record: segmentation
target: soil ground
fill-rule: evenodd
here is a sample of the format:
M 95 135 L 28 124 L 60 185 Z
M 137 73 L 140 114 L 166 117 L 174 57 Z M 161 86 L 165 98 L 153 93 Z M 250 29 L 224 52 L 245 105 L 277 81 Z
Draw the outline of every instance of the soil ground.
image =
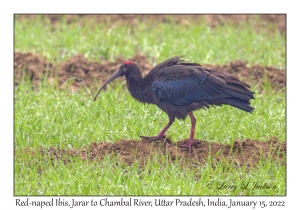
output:
M 261 158 L 266 158 L 270 157 L 275 161 L 279 161 L 280 164 L 285 164 L 286 143 L 280 143 L 277 138 L 274 137 L 264 142 L 248 139 L 244 140 L 236 139 L 232 146 L 218 143 L 214 143 L 203 140 L 196 140 L 198 144 L 193 148 L 191 153 L 186 149 L 177 147 L 180 145 L 187 143 L 188 139 L 173 143 L 169 137 L 164 141 L 149 142 L 147 139 L 135 140 L 131 140 L 123 139 L 114 143 L 104 142 L 99 143 L 95 142 L 91 143 L 88 148 L 79 148 L 75 150 L 69 150 L 53 148 L 40 148 L 39 153 L 44 156 L 48 156 L 52 158 L 63 160 L 65 164 L 72 162 L 71 159 L 76 156 L 83 160 L 96 161 L 100 161 L 107 155 L 116 155 L 119 161 L 130 166 L 134 161 L 140 161 L 140 166 L 142 167 L 146 164 L 148 160 L 154 158 L 157 154 L 167 156 L 169 161 L 176 161 L 181 160 L 184 165 L 195 168 L 206 164 L 209 157 L 213 157 L 212 166 L 217 162 L 228 161 L 233 161 L 234 165 L 238 167 L 246 165 L 247 168 L 256 167 Z M 25 148 L 25 152 L 31 152 L 33 156 L 35 153 Z
M 118 155 L 120 161 L 130 165 L 137 159 L 140 160 L 142 165 L 156 153 L 164 155 L 168 152 L 171 161 L 183 158 L 192 161 L 194 166 L 197 166 L 205 163 L 210 156 L 217 160 L 225 159 L 234 161 L 235 164 L 239 166 L 246 165 L 250 167 L 256 165 L 260 159 L 260 154 L 267 156 L 271 156 L 274 160 L 279 158 L 279 162 L 284 162 L 286 150 L 286 143 L 280 143 L 275 137 L 264 142 L 249 139 L 243 140 L 238 139 L 234 142 L 233 146 L 216 143 L 210 143 L 204 140 L 197 140 L 201 143 L 192 149 L 192 153 L 177 147 L 188 140 L 184 140 L 174 143 L 169 139 L 165 142 L 155 142 L 149 143 L 146 139 L 138 140 L 129 140 L 123 139 L 113 143 L 103 142 L 99 143 L 95 142 L 91 144 L 88 148 L 80 148 L 76 150 L 65 150 L 54 148 L 41 148 L 39 152 L 60 159 L 63 157 L 64 161 L 68 162 L 70 156 L 78 156 L 84 160 L 101 160 L 107 154 L 113 154 Z M 95 88 L 99 88 L 99 81 L 105 81 L 111 74 L 117 70 L 121 62 L 125 61 L 124 57 L 119 57 L 114 61 L 95 61 L 89 60 L 82 55 L 77 55 L 68 60 L 61 63 L 53 63 L 49 62 L 42 56 L 28 52 L 14 52 L 14 66 L 15 86 L 19 85 L 23 76 L 27 75 L 32 82 L 33 86 L 37 88 L 43 76 L 47 75 L 47 82 L 52 85 L 57 77 L 59 89 L 69 87 L 71 91 L 76 91 L 85 86 Z M 286 71 L 269 66 L 263 66 L 259 65 L 249 66 L 244 61 L 236 60 L 224 65 L 201 64 L 204 66 L 213 70 L 229 72 L 237 76 L 242 80 L 252 78 L 252 84 L 257 84 L 261 86 L 263 82 L 262 78 L 266 77 L 275 88 L 284 88 L 286 85 Z M 103 15 L 97 16 L 89 15 L 88 18 L 95 18 L 101 21 L 125 21 L 130 24 L 135 24 L 140 19 L 146 19 L 150 21 L 170 21 L 170 17 L 166 15 Z M 200 17 L 213 26 L 229 21 L 238 24 L 240 20 L 249 21 L 254 21 L 256 17 L 251 15 L 203 15 Z M 285 15 L 260 15 L 261 24 L 268 22 L 273 22 L 281 33 L 285 33 Z M 141 54 L 137 54 L 130 60 L 138 63 L 141 68 L 144 75 L 148 73 L 153 67 L 151 63 Z M 57 21 L 62 17 L 59 15 L 48 15 L 47 17 L 54 28 L 56 27 Z M 174 20 L 184 24 L 189 24 L 187 15 L 176 15 Z M 35 15 L 19 15 L 18 18 L 35 18 Z M 66 16 L 67 21 L 71 22 L 75 16 Z M 188 15 L 190 19 L 200 18 L 196 15 Z M 85 15 L 80 15 L 76 18 L 80 19 Z M 132 151 L 136 152 L 135 157 L 132 156 Z
M 66 61 L 61 63 L 53 63 L 49 62 L 39 54 L 14 52 L 15 85 L 18 85 L 24 74 L 28 76 L 36 87 L 43 75 L 47 74 L 49 84 L 53 83 L 55 77 L 58 77 L 59 87 L 63 88 L 70 85 L 71 91 L 76 91 L 80 88 L 85 86 L 88 87 L 99 88 L 96 81 L 106 81 L 118 68 L 121 62 L 125 61 L 125 58 L 117 56 L 116 61 L 95 61 L 89 60 L 82 55 L 77 55 Z M 251 78 L 253 84 L 262 85 L 264 80 L 262 78 L 266 77 L 275 88 L 282 88 L 286 86 L 286 71 L 269 66 L 263 66 L 259 65 L 249 66 L 243 61 L 239 60 L 235 60 L 225 65 L 219 65 L 203 64 L 203 66 L 213 70 L 228 72 L 238 76 L 241 80 L 246 79 L 245 82 L 249 83 L 249 78 Z M 144 76 L 154 67 L 142 54 L 136 54 L 135 56 L 128 59 L 135 62 L 140 66 Z

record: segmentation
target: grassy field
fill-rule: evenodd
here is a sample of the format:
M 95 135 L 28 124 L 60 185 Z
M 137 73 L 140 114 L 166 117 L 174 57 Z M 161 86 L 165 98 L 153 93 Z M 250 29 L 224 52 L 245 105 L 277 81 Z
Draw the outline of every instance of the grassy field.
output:
M 89 58 L 115 60 L 115 57 L 121 55 L 126 58 L 133 57 L 137 52 L 141 52 L 149 57 L 153 56 L 160 62 L 176 55 L 186 55 L 185 59 L 201 63 L 220 64 L 226 64 L 231 61 L 237 59 L 248 61 L 250 65 L 257 64 L 268 65 L 282 69 L 285 69 L 285 37 L 276 32 L 270 34 L 268 29 L 275 26 L 266 26 L 263 28 L 259 28 L 259 32 L 249 24 L 241 22 L 241 26 L 228 25 L 218 26 L 214 28 L 209 27 L 206 23 L 190 25 L 179 25 L 173 22 L 167 23 L 148 23 L 140 22 L 138 26 L 114 24 L 107 24 L 95 23 L 91 20 L 88 22 L 83 22 L 79 25 L 76 21 L 67 25 L 64 21 L 56 23 L 56 28 L 51 27 L 45 19 L 41 17 L 33 21 L 27 20 L 21 22 L 15 21 L 15 50 L 24 52 L 25 51 L 35 52 L 46 56 L 50 62 L 66 60 L 71 57 L 79 53 Z
M 152 105 L 143 105 L 132 99 L 128 92 L 123 90 L 121 84 L 102 93 L 101 100 L 93 101 L 94 92 L 88 89 L 83 89 L 76 93 L 70 93 L 67 89 L 60 90 L 56 87 L 41 83 L 38 91 L 32 90 L 30 83 L 26 78 L 15 89 L 15 172 L 15 195 L 286 195 L 286 167 L 270 159 L 262 159 L 257 168 L 236 167 L 232 162 L 216 163 L 216 168 L 212 168 L 213 157 L 205 166 L 190 171 L 181 164 L 170 163 L 167 158 L 161 157 L 164 161 L 149 161 L 144 169 L 140 170 L 138 161 L 130 166 L 119 163 L 116 167 L 117 157 L 109 156 L 102 162 L 86 162 L 75 158 L 71 164 L 64 165 L 63 161 L 39 156 L 39 147 L 57 147 L 65 149 L 74 149 L 88 146 L 91 142 L 116 141 L 123 138 L 132 139 L 139 139 L 138 135 L 156 135 L 167 122 L 167 115 Z M 75 23 L 68 25 L 63 21 L 58 24 L 56 30 L 52 30 L 43 18 L 33 21 L 15 21 L 15 50 L 23 52 L 35 52 L 46 56 L 49 61 L 55 62 L 65 60 L 78 53 L 94 59 L 101 58 L 112 60 L 117 56 L 131 57 L 137 52 L 141 52 L 148 56 L 154 56 L 160 62 L 174 55 L 186 55 L 186 60 L 204 63 L 224 64 L 236 59 L 246 60 L 251 64 L 269 65 L 285 69 L 285 37 L 277 33 L 267 33 L 267 27 L 258 32 L 245 23 L 240 28 L 233 25 L 223 25 L 212 29 L 204 23 L 185 26 L 172 23 L 158 23 L 151 25 L 142 23 L 137 27 L 122 25 L 111 26 L 87 22 L 79 26 Z M 286 141 L 285 106 L 285 90 L 273 91 L 267 83 L 263 90 L 255 95 L 256 99 L 251 102 L 256 111 L 251 115 L 228 106 L 213 108 L 206 111 L 196 111 L 197 124 L 195 138 L 224 143 L 232 143 L 236 138 L 266 140 L 275 135 L 280 141 Z M 269 190 L 218 189 L 214 184 L 219 182 L 240 186 L 244 183 L 272 183 L 277 189 Z M 189 137 L 190 120 L 175 122 L 168 132 L 175 141 Z M 25 148 L 35 150 L 35 156 L 23 152 Z M 259 92 L 255 84 L 252 90 Z

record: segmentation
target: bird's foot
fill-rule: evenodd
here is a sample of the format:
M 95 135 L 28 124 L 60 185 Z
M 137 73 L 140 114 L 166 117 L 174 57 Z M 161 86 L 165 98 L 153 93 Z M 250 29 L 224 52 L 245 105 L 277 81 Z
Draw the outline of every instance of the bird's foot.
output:
M 196 142 L 192 139 L 190 139 L 187 144 L 179 145 L 178 147 L 182 148 L 186 148 L 190 151 L 188 152 L 191 152 L 192 146 L 195 146 L 201 143 L 200 141 L 196 141 Z
M 140 138 L 148 140 L 150 142 L 160 140 L 166 140 L 167 139 L 165 135 L 160 136 L 160 135 L 156 136 L 139 136 Z

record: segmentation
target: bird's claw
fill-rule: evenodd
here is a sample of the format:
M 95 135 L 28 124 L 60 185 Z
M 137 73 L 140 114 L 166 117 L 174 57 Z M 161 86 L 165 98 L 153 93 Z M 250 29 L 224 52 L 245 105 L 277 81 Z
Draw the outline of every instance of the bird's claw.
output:
M 194 142 L 196 141 L 188 141 L 188 143 L 187 144 L 179 145 L 178 146 L 178 147 L 183 148 L 185 148 L 189 150 L 190 153 L 192 149 L 192 146 L 197 146 L 195 145 L 202 143 L 199 141 Z
M 150 142 L 160 140 L 165 140 L 166 138 L 166 136 L 164 135 L 162 136 L 139 136 L 140 138 L 145 139 Z

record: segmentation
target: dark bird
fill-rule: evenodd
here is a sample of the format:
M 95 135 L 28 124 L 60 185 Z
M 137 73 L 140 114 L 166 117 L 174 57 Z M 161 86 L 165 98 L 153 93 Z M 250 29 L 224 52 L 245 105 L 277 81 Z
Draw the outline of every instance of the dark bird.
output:
M 185 119 L 187 115 L 191 118 L 191 128 L 189 140 L 187 144 L 179 147 L 188 148 L 189 152 L 194 144 L 194 135 L 196 120 L 192 111 L 204 108 L 208 108 L 211 106 L 220 106 L 224 104 L 230 105 L 241 110 L 252 113 L 254 108 L 250 106 L 250 99 L 254 99 L 253 92 L 249 90 L 250 86 L 240 80 L 234 75 L 224 72 L 220 72 L 207 69 L 196 63 L 192 63 L 179 59 L 184 56 L 175 56 L 155 66 L 143 79 L 141 71 L 138 65 L 130 61 L 126 61 L 122 63 L 117 71 L 102 85 L 94 99 L 94 102 L 102 89 L 108 84 L 118 77 L 125 75 L 129 91 L 132 96 L 139 101 L 144 103 L 155 104 L 168 115 L 169 119 L 168 123 L 157 136 L 151 137 L 139 136 L 142 138 L 146 138 L 150 141 L 161 140 L 165 138 L 164 134 L 174 122 L 175 118 L 180 119 Z

